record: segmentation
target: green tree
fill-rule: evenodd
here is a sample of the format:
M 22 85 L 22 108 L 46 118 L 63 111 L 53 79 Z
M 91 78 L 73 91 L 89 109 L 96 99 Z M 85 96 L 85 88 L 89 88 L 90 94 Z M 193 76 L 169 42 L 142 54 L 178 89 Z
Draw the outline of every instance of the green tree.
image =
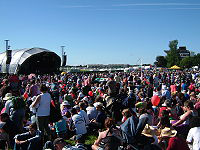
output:
M 157 56 L 156 58 L 156 62 L 154 64 L 158 67 L 166 67 L 167 65 L 167 61 L 165 57 L 163 56 Z
M 166 57 L 167 63 L 167 67 L 170 67 L 174 65 L 179 65 L 180 59 L 180 55 L 179 55 L 177 50 L 178 40 L 174 40 L 169 42 L 169 46 L 170 50 L 168 52 Z
M 194 66 L 200 66 L 200 53 L 198 53 L 198 54 L 194 56 L 193 63 L 194 61 Z
M 180 62 L 180 66 L 183 68 L 190 68 L 194 66 L 194 57 L 187 57 L 183 58 Z

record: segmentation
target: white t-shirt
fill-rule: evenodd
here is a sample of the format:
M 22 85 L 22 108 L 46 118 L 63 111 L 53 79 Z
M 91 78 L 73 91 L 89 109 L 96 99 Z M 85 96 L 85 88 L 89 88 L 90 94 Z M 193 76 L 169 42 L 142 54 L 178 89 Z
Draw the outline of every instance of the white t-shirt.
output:
M 87 131 L 84 119 L 81 115 L 77 114 L 76 114 L 72 116 L 72 120 L 74 124 L 76 132 L 76 135 L 81 134 L 86 134 L 87 132 Z
M 41 99 L 38 106 L 36 114 L 38 116 L 49 116 L 50 114 L 50 109 L 51 95 L 48 93 L 42 93 L 44 94 L 39 94 L 41 95 Z
M 200 150 L 200 127 L 194 127 L 195 128 L 191 128 L 189 131 L 186 141 L 189 142 L 193 142 L 193 150 Z

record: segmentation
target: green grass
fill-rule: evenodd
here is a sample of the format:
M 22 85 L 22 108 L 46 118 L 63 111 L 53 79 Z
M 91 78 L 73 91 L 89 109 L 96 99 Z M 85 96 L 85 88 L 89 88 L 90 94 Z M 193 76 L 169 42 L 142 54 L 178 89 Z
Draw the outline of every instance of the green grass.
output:
M 92 145 L 97 138 L 98 137 L 94 135 L 90 135 L 86 137 L 86 139 L 85 144 L 90 145 Z
M 92 145 L 97 138 L 97 136 L 95 135 L 87 135 L 86 138 L 85 144 L 88 145 Z M 65 141 L 71 145 L 75 145 L 75 141 L 73 140 L 67 140 Z

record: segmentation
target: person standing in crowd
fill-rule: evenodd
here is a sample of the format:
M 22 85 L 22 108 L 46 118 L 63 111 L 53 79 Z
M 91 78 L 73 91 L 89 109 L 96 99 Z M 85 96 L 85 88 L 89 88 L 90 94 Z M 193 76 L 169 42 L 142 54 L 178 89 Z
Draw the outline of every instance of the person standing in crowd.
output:
M 12 93 L 7 93 L 3 99 L 4 102 L 5 100 L 5 104 L 4 108 L 6 109 L 3 111 L 9 115 L 10 115 L 10 109 L 12 105 L 12 99 L 11 101 L 12 96 Z
M 19 132 L 22 132 L 23 128 L 23 121 L 25 117 L 25 107 L 26 105 L 24 100 L 22 99 L 24 98 L 18 97 L 14 97 L 16 96 L 11 97 L 11 94 L 7 93 L 5 98 L 4 97 L 4 101 L 6 99 L 8 100 L 5 104 L 5 113 L 7 113 L 10 117 L 11 120 L 15 123 L 17 127 Z
M 49 137 L 50 135 L 50 130 L 48 125 L 49 123 L 50 110 L 51 96 L 47 91 L 48 91 L 48 87 L 47 89 L 46 85 L 42 84 L 40 88 L 41 94 L 37 96 L 35 101 L 33 102 L 32 106 L 33 108 L 37 106 L 39 107 L 37 107 L 36 116 L 36 121 L 39 129 L 42 133 L 42 136 L 44 136 L 44 130 Z
M 114 76 L 112 73 L 109 77 L 109 79 L 106 85 L 107 85 L 108 89 L 108 95 L 112 97 L 115 97 L 117 93 L 116 88 L 116 81 L 114 81 Z
M 24 102 L 28 105 L 30 101 L 34 107 L 34 108 L 37 119 L 32 119 L 38 124 L 38 128 L 41 130 L 42 140 L 46 140 L 45 133 L 50 135 L 48 123 L 51 113 L 51 121 L 55 123 L 54 130 L 52 130 L 53 135 L 57 134 L 59 137 L 68 138 L 72 137 L 71 134 L 76 135 L 88 133 L 89 134 L 98 133 L 98 129 L 104 129 L 104 122 L 107 117 L 113 115 L 112 117 L 115 121 L 115 125 L 122 123 L 121 128 L 127 137 L 126 141 L 137 146 L 137 142 L 140 141 L 143 136 L 141 134 L 143 128 L 147 123 L 160 131 L 166 128 L 171 128 L 172 123 L 177 132 L 176 136 L 171 137 L 171 145 L 167 142 L 167 148 L 172 149 L 174 143 L 177 144 L 175 140 L 184 142 L 187 135 L 188 137 L 187 142 L 196 145 L 198 130 L 192 128 L 188 135 L 190 121 L 194 116 L 199 115 L 193 106 L 199 110 L 200 75 L 199 72 L 181 71 L 164 71 L 160 70 L 159 72 L 156 70 L 135 70 L 129 73 L 107 73 L 105 72 L 97 73 L 93 77 L 91 73 L 67 73 L 64 75 L 36 75 L 34 80 L 39 80 L 49 86 L 52 95 L 49 94 L 46 86 L 41 86 L 42 93 L 35 98 L 32 103 L 27 97 L 26 100 L 19 98 L 14 95 L 14 91 L 10 91 L 11 93 L 4 92 L 3 102 L 1 106 L 6 102 L 5 108 L 2 111 L 2 118 L 7 113 L 12 120 L 6 122 L 5 119 L 0 120 L 6 123 L 4 127 L 6 132 L 10 135 L 10 143 L 12 143 L 11 139 L 17 134 L 7 128 L 7 122 L 13 122 L 17 124 L 17 129 L 21 128 L 21 132 L 23 127 L 21 115 L 19 110 L 23 108 Z M 29 80 L 25 75 L 18 78 L 24 84 L 21 88 L 21 94 L 25 92 L 25 87 L 27 87 L 25 94 L 31 96 L 35 95 L 36 90 L 31 90 L 29 82 L 33 80 Z M 154 106 L 152 101 L 153 89 L 155 89 L 154 94 L 161 96 L 156 100 L 159 104 Z M 27 106 L 26 117 L 27 121 L 25 126 L 29 124 L 31 113 Z M 186 85 L 183 91 L 181 89 L 181 85 L 184 81 Z M 182 141 L 179 137 L 179 132 L 185 139 Z M 191 78 L 191 74 L 198 74 L 195 78 Z M 59 97 L 63 97 L 64 94 L 64 101 L 58 99 Z M 62 103 L 61 111 L 57 108 Z M 158 113 L 159 112 L 160 121 L 158 125 Z M 56 115 L 62 112 L 63 117 Z M 88 120 L 88 116 L 90 121 L 87 129 Z M 85 108 L 88 104 L 90 105 L 85 111 Z M 4 84 L 8 82 L 2 79 Z M 53 100 L 51 105 L 50 103 L 51 97 Z M 71 132 L 67 130 L 69 125 Z M 125 111 L 122 110 L 128 108 L 130 109 Z M 106 81 L 108 76 L 110 81 Z M 124 77 L 123 82 L 120 78 Z M 81 82 L 85 80 L 85 84 Z M 12 136 L 9 132 L 13 132 Z M 109 97 L 111 100 L 107 101 Z M 184 109 L 185 113 L 182 110 Z
M 29 90 L 29 95 L 32 99 L 33 96 L 36 96 L 41 93 L 39 93 L 38 94 L 39 88 L 35 82 L 35 80 L 32 80 L 31 83 Z
M 9 84 L 9 83 L 8 79 L 3 79 L 2 84 L 3 85 L 0 90 L 0 97 L 4 98 L 7 93 L 12 93 L 12 90 Z

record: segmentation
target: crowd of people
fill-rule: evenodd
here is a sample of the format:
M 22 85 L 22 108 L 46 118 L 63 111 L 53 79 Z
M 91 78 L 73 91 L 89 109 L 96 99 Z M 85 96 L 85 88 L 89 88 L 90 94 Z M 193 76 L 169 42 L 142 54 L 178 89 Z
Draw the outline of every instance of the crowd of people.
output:
M 191 71 L 171 70 L 165 71 L 149 70 L 139 71 L 141 70 L 128 73 L 121 72 L 109 73 L 66 73 L 50 75 L 7 75 L 0 78 L 1 85 L 0 90 L 0 149 L 30 150 L 41 149 L 72 150 L 93 150 L 142 149 L 171 150 L 175 149 L 188 150 L 200 150 L 200 71 Z M 85 139 L 91 135 L 96 135 L 96 139 L 92 145 L 85 145 Z M 75 140 L 75 145 L 70 145 L 66 140 Z

